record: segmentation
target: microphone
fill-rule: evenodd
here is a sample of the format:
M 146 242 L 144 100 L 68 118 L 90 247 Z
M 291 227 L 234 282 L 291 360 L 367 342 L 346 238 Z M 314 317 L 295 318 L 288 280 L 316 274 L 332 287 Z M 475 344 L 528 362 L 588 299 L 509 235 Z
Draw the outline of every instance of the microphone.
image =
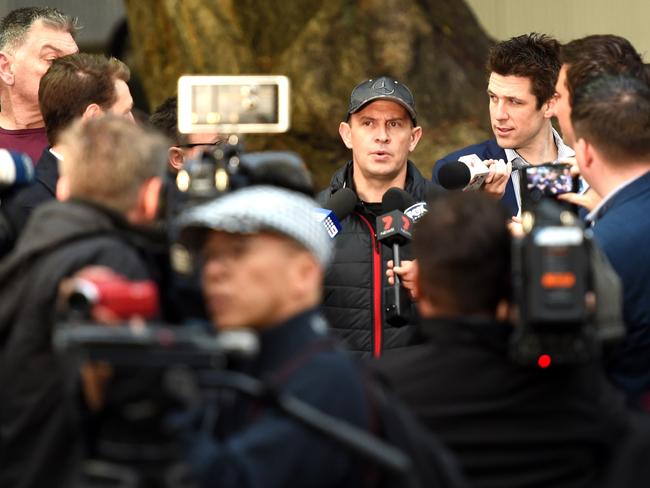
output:
M 477 155 L 473 154 L 461 157 L 458 161 L 454 161 L 447 163 L 441 167 L 438 173 L 438 180 L 441 186 L 448 190 L 455 190 L 472 191 L 480 189 L 489 173 L 489 169 Z M 517 159 L 512 162 L 512 171 L 519 171 L 524 169 L 530 165 Z
M 377 217 L 377 239 L 384 244 L 392 248 L 393 254 L 393 262 L 396 267 L 401 265 L 400 252 L 400 246 L 406 243 L 412 239 L 413 220 L 403 212 L 414 205 L 415 199 L 404 190 L 397 188 L 389 188 L 382 198 L 382 209 L 389 212 Z M 410 298 L 407 291 L 401 284 L 399 276 L 395 273 L 393 288 L 384 295 L 386 321 L 393 326 L 401 326 L 406 324 L 409 318 L 408 313 L 410 302 Z
M 34 178 L 34 167 L 31 158 L 25 154 L 14 150 L 0 149 L 0 188 L 7 188 L 13 186 L 18 186 L 28 184 L 32 182 Z
M 340 232 L 342 227 L 340 223 L 343 220 L 353 212 L 357 202 L 357 196 L 354 191 L 349 188 L 342 188 L 332 195 L 325 205 L 325 208 L 318 208 L 314 209 L 314 217 L 317 221 L 321 222 L 328 234 L 332 239 Z

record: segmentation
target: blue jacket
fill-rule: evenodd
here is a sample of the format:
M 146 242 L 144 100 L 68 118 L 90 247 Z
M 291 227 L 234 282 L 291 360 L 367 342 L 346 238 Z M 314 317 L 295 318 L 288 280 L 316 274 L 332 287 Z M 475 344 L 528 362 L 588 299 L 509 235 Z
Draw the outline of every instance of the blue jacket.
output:
M 461 157 L 466 155 L 475 154 L 482 160 L 491 159 L 497 160 L 500 159 L 507 161 L 507 157 L 503 148 L 499 147 L 495 139 L 490 139 L 481 143 L 469 146 L 451 153 L 437 161 L 433 169 L 432 180 L 439 185 L 438 176 L 441 167 L 450 162 L 456 161 Z M 512 179 L 508 180 L 504 195 L 501 200 L 507 207 L 513 216 L 518 214 L 519 210 L 519 206 L 516 199 L 514 187 Z
M 240 414 L 249 411 L 241 429 L 221 442 L 217 442 L 204 432 L 186 438 L 190 448 L 188 457 L 201 487 L 246 487 L 250 488 L 291 486 L 302 487 L 353 487 L 362 485 L 363 463 L 337 444 L 311 431 L 266 405 L 243 402 L 234 410 Z M 326 414 L 366 430 L 370 428 L 369 413 L 360 371 L 351 357 L 343 352 L 330 348 L 321 349 L 327 327 L 323 318 L 316 311 L 306 311 L 281 325 L 260 332 L 260 354 L 246 369 L 251 376 L 263 379 L 276 379 L 276 385 L 281 385 L 282 392 L 295 396 Z
M 622 279 L 624 296 L 624 318 L 628 332 L 622 345 L 608 364 L 608 369 L 615 382 L 629 393 L 636 393 L 650 390 L 650 218 L 650 171 L 616 193 L 600 210 L 593 228 L 595 239 L 607 256 L 615 270 Z

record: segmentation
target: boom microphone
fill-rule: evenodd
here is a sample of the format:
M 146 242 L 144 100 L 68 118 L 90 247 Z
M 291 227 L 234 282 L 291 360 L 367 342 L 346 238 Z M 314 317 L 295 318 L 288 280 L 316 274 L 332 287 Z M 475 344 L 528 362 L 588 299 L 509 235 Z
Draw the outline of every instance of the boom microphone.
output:
M 340 222 L 353 212 L 357 202 L 357 196 L 354 191 L 349 188 L 342 188 L 331 196 L 324 208 L 316 208 L 314 211 L 314 217 L 323 224 L 330 238 L 334 238 L 339 233 L 342 228 Z

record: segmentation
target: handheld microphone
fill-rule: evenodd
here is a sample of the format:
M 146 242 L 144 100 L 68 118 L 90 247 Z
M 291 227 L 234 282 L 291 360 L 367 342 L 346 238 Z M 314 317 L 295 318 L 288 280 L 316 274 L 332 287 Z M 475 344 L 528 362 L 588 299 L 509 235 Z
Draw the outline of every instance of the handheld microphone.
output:
M 318 221 L 322 223 L 329 236 L 333 239 L 340 232 L 342 227 L 340 223 L 343 220 L 353 212 L 357 202 L 357 197 L 354 191 L 349 188 L 342 188 L 330 197 L 324 208 L 318 208 L 314 209 L 314 218 Z
M 480 189 L 489 173 L 489 169 L 477 155 L 473 154 L 461 157 L 458 161 L 454 161 L 447 163 L 441 167 L 438 173 L 438 180 L 441 186 L 448 190 L 455 190 L 472 191 Z M 519 171 L 524 169 L 530 165 L 517 159 L 512 162 L 512 171 Z
M 31 158 L 26 154 L 12 150 L 0 149 L 0 188 L 7 188 L 7 187 L 24 185 L 32 182 L 34 178 L 34 167 Z
M 401 266 L 400 251 L 400 246 L 406 243 L 412 239 L 413 220 L 404 213 L 406 209 L 413 206 L 415 201 L 411 195 L 399 188 L 389 188 L 382 198 L 382 208 L 389 211 L 377 218 L 377 240 L 392 248 L 394 267 Z M 385 309 L 386 321 L 393 326 L 401 326 L 406 324 L 409 318 L 408 314 L 410 299 L 407 291 L 401 284 L 399 276 L 395 273 L 393 288 L 385 294 Z

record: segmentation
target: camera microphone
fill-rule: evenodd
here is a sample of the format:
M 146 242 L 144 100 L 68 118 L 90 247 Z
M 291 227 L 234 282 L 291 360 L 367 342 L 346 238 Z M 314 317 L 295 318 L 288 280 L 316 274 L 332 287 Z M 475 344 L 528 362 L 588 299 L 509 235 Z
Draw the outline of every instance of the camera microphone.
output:
M 0 188 L 4 188 L 28 184 L 32 182 L 34 178 L 34 167 L 31 158 L 27 155 L 23 153 L 11 150 L 4 149 L 0 149 Z

